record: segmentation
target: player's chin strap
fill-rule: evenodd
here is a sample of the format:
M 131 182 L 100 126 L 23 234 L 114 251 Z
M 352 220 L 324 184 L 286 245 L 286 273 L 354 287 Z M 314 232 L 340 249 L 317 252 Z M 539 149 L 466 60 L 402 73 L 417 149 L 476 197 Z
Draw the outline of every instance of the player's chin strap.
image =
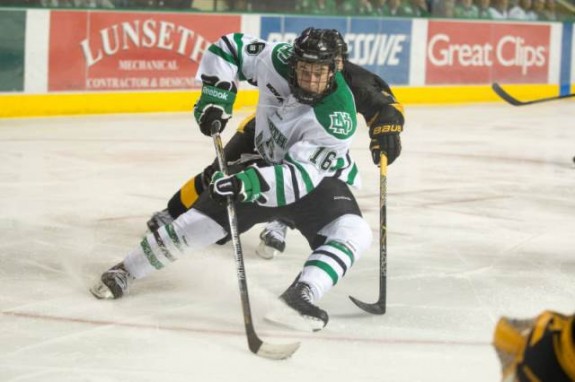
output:
M 230 196 L 227 199 L 227 208 L 230 230 L 234 251 L 234 255 L 239 286 L 246 334 L 250 351 L 261 357 L 278 360 L 290 357 L 300 346 L 300 342 L 289 344 L 271 344 L 263 342 L 256 333 L 254 328 L 251 311 L 242 249 L 238 230 L 237 217 L 234 204 Z M 224 155 L 222 142 L 220 134 L 221 124 L 221 120 L 215 120 L 211 126 L 211 132 L 220 169 L 226 175 L 228 175 L 227 164 Z
M 378 300 L 372 304 L 365 303 L 351 296 L 348 297 L 361 309 L 372 314 L 383 315 L 386 311 L 386 291 L 387 269 L 386 222 L 386 205 L 387 183 L 387 157 L 385 153 L 381 151 L 380 158 L 380 225 L 379 229 L 380 233 L 380 256 L 379 279 L 380 283 Z

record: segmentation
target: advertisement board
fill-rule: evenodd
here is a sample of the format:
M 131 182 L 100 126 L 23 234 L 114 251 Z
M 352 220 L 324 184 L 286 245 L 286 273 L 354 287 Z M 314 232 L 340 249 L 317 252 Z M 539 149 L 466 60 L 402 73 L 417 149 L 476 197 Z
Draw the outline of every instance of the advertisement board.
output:
M 426 58 L 426 84 L 483 84 L 495 82 L 516 83 L 548 83 L 551 27 L 547 25 L 528 24 L 511 24 L 480 22 L 468 22 L 434 21 L 430 20 L 428 26 Z
M 350 60 L 379 75 L 391 84 L 409 84 L 410 55 L 412 22 L 408 20 L 395 20 L 376 18 L 298 17 L 273 17 L 261 16 L 261 38 L 272 41 L 292 41 L 300 32 L 309 27 L 336 29 L 343 35 L 348 45 Z
M 17 92 L 24 90 L 25 41 L 26 12 L 22 11 L 2 10 L 0 13 L 0 92 Z
M 203 52 L 223 34 L 240 31 L 240 16 L 232 15 L 208 15 L 165 13 L 129 12 L 90 12 L 56 11 L 51 13 L 50 25 L 48 83 L 48 91 L 93 91 L 189 89 L 198 87 L 194 78 Z
M 562 58 L 560 64 L 560 94 L 567 94 L 571 93 L 571 84 L 573 76 L 575 73 L 574 66 L 575 68 L 575 53 L 573 52 L 575 28 L 573 23 L 563 23 L 562 28 Z

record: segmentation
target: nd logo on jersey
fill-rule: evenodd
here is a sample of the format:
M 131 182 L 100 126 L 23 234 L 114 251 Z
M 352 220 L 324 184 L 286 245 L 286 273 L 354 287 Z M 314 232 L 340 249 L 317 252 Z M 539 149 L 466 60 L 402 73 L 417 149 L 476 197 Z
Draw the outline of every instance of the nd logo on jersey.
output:
M 291 55 L 293 50 L 292 46 L 287 44 L 283 44 L 278 47 L 277 52 L 277 57 L 279 61 L 286 65 L 289 63 Z
M 337 112 L 330 114 L 330 118 L 331 124 L 329 127 L 333 134 L 347 136 L 353 130 L 353 125 L 351 117 L 349 113 L 343 112 Z

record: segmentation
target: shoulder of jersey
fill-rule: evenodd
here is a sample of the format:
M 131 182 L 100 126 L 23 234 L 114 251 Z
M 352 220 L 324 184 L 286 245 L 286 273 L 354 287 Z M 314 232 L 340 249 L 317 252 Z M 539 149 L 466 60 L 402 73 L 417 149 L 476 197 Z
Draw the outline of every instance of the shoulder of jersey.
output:
M 289 63 L 293 50 L 292 45 L 287 43 L 278 43 L 272 46 L 271 58 L 275 71 L 281 75 L 284 79 L 288 80 L 289 74 Z
M 337 88 L 314 107 L 314 111 L 316 118 L 328 134 L 338 139 L 343 140 L 352 137 L 356 130 L 357 124 L 356 109 L 353 94 L 339 71 L 336 75 L 336 84 Z

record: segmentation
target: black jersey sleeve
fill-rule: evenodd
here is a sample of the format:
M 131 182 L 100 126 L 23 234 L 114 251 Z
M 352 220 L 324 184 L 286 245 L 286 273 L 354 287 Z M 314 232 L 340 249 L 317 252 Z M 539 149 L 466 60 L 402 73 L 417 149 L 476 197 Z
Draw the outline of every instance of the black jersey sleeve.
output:
M 389 85 L 379 76 L 361 67 L 346 60 L 344 66 L 342 73 L 354 96 L 357 110 L 363 116 L 366 121 L 370 121 L 376 115 L 387 105 L 398 103 Z

